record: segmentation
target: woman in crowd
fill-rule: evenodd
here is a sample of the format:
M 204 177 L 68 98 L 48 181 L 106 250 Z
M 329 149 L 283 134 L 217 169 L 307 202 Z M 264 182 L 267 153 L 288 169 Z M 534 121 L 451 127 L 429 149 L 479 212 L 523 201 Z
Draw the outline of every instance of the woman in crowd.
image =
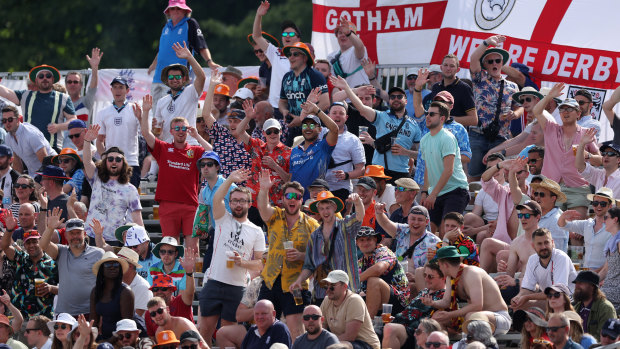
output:
M 573 311 L 565 311 L 564 314 L 570 320 L 570 325 L 569 336 L 575 343 L 579 343 L 583 348 L 590 348 L 591 345 L 597 343 L 596 339 L 592 335 L 585 333 L 582 324 L 582 319 L 579 314 Z
M 472 320 L 470 319 L 463 324 L 464 333 L 468 336 L 466 338 L 456 343 L 451 347 L 454 349 L 462 349 L 467 348 L 469 343 L 475 342 L 479 342 L 483 344 L 485 348 L 498 349 L 498 344 L 496 340 L 493 336 L 494 326 L 486 320 Z M 481 317 L 476 317 L 481 319 L 486 317 L 484 315 Z M 475 313 L 472 318 L 476 316 Z
M 607 258 L 604 266 L 599 274 L 603 284 L 601 291 L 605 294 L 607 298 L 614 306 L 618 314 L 620 311 L 620 235 L 620 208 L 614 207 L 609 210 L 605 220 L 606 230 L 612 234 L 612 238 L 609 239 L 605 247 L 604 252 Z
M 521 349 L 528 349 L 533 348 L 534 340 L 539 339 L 549 340 L 546 330 L 545 312 L 541 309 L 537 307 L 531 307 L 525 311 L 523 310 L 519 310 L 514 313 L 513 320 L 513 327 L 516 331 L 520 331 L 522 336 L 521 339 Z
M 77 327 L 77 320 L 70 315 L 66 313 L 61 313 L 56 316 L 55 320 L 51 321 L 47 323 L 48 328 L 53 335 L 53 339 L 51 349 L 69 349 L 68 340 L 68 336 L 72 329 Z
M 575 311 L 571 304 L 571 301 L 569 297 L 570 291 L 566 285 L 562 284 L 555 284 L 551 286 L 546 288 L 544 292 L 547 297 L 546 318 L 549 318 L 550 315 L 554 313 L 560 313 L 568 310 Z
M 122 319 L 132 319 L 134 314 L 134 295 L 131 289 L 127 285 L 122 282 L 123 274 L 128 270 L 128 264 L 126 260 L 119 257 L 112 252 L 108 251 L 93 265 L 92 270 L 97 277 L 96 284 L 91 293 L 90 302 L 90 318 L 94 320 L 93 327 L 99 328 L 99 335 L 96 341 L 106 340 L 112 337 L 118 321 Z
M 8 317 L 11 316 L 13 317 L 11 321 L 11 328 L 13 329 L 13 333 L 18 333 L 21 331 L 21 327 L 23 323 L 23 317 L 21 313 L 11 302 L 10 297 L 4 289 L 2 289 L 2 294 L 0 297 L 0 314 L 3 314 Z
M 9 207 L 9 209 L 19 224 L 18 216 L 20 205 L 26 203 L 31 203 L 34 207 L 36 213 L 40 212 L 40 205 L 37 200 L 35 193 L 35 182 L 33 178 L 27 174 L 21 174 L 17 179 L 15 184 L 13 184 L 15 195 L 17 198 L 17 202 L 12 203 Z

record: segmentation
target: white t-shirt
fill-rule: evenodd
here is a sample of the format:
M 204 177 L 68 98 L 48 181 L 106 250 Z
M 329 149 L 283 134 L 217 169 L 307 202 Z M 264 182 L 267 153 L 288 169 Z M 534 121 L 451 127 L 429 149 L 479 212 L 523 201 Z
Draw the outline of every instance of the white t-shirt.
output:
M 134 294 L 134 310 L 147 310 L 147 304 L 149 300 L 154 296 L 151 290 L 149 290 L 150 284 L 143 278 L 138 274 L 136 274 L 130 285 L 130 287 Z
M 350 74 L 361 66 L 361 60 L 355 56 L 355 47 L 351 46 L 350 48 L 346 50 L 340 55 L 339 60 L 343 72 L 351 75 L 347 76 L 346 80 L 350 87 L 354 87 L 363 84 L 369 84 L 369 79 L 363 68 L 352 74 Z M 331 62 L 340 51 L 340 50 L 332 52 L 328 55 L 327 60 Z M 369 58 L 365 47 L 364 48 L 364 58 Z M 332 64 L 332 75 L 336 76 L 335 75 Z
M 395 204 L 396 203 L 395 194 L 395 187 L 390 184 L 386 184 L 386 185 L 385 189 L 381 197 L 376 196 L 375 198 L 376 202 L 385 203 L 387 211 L 388 210 L 389 210 L 391 206 Z
M 532 291 L 537 291 L 537 287 L 542 292 L 548 287 L 553 285 L 562 283 L 570 288 L 571 296 L 574 289 L 574 284 L 572 281 L 576 278 L 577 274 L 570 258 L 562 251 L 557 249 L 553 249 L 551 259 L 546 268 L 541 265 L 538 254 L 534 254 L 529 257 L 523 279 L 521 283 L 522 288 Z
M 235 286 L 245 286 L 247 269 L 236 265 L 231 269 L 226 268 L 226 251 L 235 251 L 239 253 L 242 259 L 249 261 L 253 259 L 254 252 L 264 252 L 266 248 L 265 245 L 265 236 L 261 228 L 255 225 L 247 219 L 243 224 L 233 218 L 232 214 L 226 211 L 224 216 L 215 220 L 214 246 L 212 262 L 210 266 L 206 271 L 204 280 L 211 279 L 227 284 Z
M 268 101 L 272 106 L 274 108 L 278 108 L 278 104 L 280 99 L 280 95 L 282 86 L 282 80 L 284 75 L 291 70 L 289 61 L 287 57 L 280 53 L 279 49 L 274 46 L 273 44 L 269 43 L 265 54 L 272 66 Z
M 200 95 L 197 92 L 193 84 L 190 84 L 185 87 L 178 97 L 173 99 L 171 94 L 167 94 L 158 101 L 155 114 L 155 118 L 159 121 L 163 121 L 163 127 L 160 139 L 168 143 L 173 143 L 173 138 L 170 132 L 170 123 L 173 118 L 178 117 L 184 117 L 192 127 L 196 127 L 196 116 L 198 108 L 198 103 Z M 187 134 L 187 143 L 191 145 L 199 145 L 198 141 Z
M 349 160 L 353 160 L 351 162 L 329 169 L 324 176 L 329 186 L 330 191 L 333 191 L 341 189 L 346 189 L 352 192 L 353 188 L 351 180 L 338 180 L 333 173 L 334 171 L 341 170 L 345 172 L 349 172 L 353 170 L 355 164 L 361 163 L 365 164 L 366 161 L 364 149 L 362 144 L 358 137 L 345 130 L 342 134 L 339 134 L 337 143 L 332 153 L 332 157 L 335 164 L 338 164 Z M 323 128 L 321 137 L 322 139 L 327 132 L 327 128 Z
M 50 144 L 41 131 L 31 124 L 23 121 L 19 126 L 14 136 L 9 133 L 5 139 L 5 145 L 11 148 L 14 153 L 23 161 L 28 169 L 29 173 L 33 174 L 41 168 L 41 163 L 36 154 L 41 148 L 46 148 L 47 155 L 57 155 L 55 151 L 51 148 Z
M 110 105 L 98 113 L 96 122 L 100 127 L 99 135 L 106 135 L 105 144 L 106 150 L 112 147 L 118 147 L 125 153 L 125 157 L 130 166 L 139 166 L 139 152 L 138 137 L 140 130 L 139 120 L 135 117 L 133 110 L 133 103 L 127 103 L 119 113 L 114 105 Z
M 484 213 L 482 217 L 488 221 L 493 221 L 497 220 L 499 212 L 498 204 L 494 201 L 492 197 L 485 192 L 482 188 L 478 193 L 475 199 L 475 205 L 481 205 Z

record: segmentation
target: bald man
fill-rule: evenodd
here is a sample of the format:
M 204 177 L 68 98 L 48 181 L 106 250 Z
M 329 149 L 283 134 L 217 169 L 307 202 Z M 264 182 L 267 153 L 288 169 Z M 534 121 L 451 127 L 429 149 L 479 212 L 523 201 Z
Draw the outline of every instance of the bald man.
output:
M 273 303 L 265 299 L 257 302 L 254 307 L 254 320 L 255 324 L 248 331 L 241 345 L 241 349 L 269 349 L 273 343 L 282 343 L 290 347 L 291 345 L 291 339 L 289 331 L 285 324 L 276 319 L 276 314 Z
M 430 334 L 429 334 L 426 340 L 425 347 L 427 348 L 448 349 L 449 347 L 449 338 L 445 332 L 441 331 L 435 331 Z
M 309 305 L 304 310 L 302 318 L 306 332 L 300 336 L 296 338 L 292 348 L 295 349 L 322 349 L 332 344 L 339 343 L 337 336 L 327 330 L 322 328 L 322 326 L 324 319 L 320 308 L 315 305 Z

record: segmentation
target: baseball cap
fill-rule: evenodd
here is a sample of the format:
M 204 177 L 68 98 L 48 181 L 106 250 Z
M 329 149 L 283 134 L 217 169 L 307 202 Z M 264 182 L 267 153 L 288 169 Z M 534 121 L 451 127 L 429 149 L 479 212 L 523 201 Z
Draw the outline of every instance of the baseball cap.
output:
M 13 152 L 11 148 L 4 144 L 0 144 L 0 156 L 6 156 L 11 157 L 13 156 Z
M 444 90 L 437 93 L 433 99 L 433 101 L 438 101 L 449 102 L 453 104 L 454 104 L 454 99 L 453 95 L 449 92 Z
M 137 225 L 138 226 L 133 226 L 128 229 L 127 230 L 125 238 L 125 246 L 128 247 L 136 246 L 146 241 L 151 241 L 144 227 Z
M 66 227 L 66 231 L 79 230 L 85 231 L 84 230 L 84 221 L 78 218 L 72 218 L 67 221 L 65 227 Z
M 226 114 L 227 118 L 229 118 L 244 119 L 245 117 L 246 116 L 244 111 L 239 109 L 232 109 Z
M 86 123 L 82 120 L 78 119 L 73 119 L 68 125 L 68 130 L 70 130 L 74 128 L 87 128 L 87 127 Z
M 326 180 L 319 178 L 318 178 L 314 180 L 309 187 L 316 187 L 325 188 L 327 191 L 329 188 L 329 186 Z
M 536 201 L 530 200 L 528 201 L 523 204 L 515 206 L 517 210 L 526 209 L 534 212 L 539 215 L 542 211 L 541 207 Z
M 321 124 L 319 117 L 315 115 L 309 114 L 310 115 L 306 115 L 302 121 L 302 124 L 305 120 L 309 119 L 312 119 L 314 122 L 320 126 Z
M 620 319 L 616 319 L 610 318 L 604 324 L 601 330 L 601 333 L 607 335 L 611 337 L 616 338 L 620 335 Z
M 346 272 L 345 272 L 341 270 L 332 270 L 328 275 L 328 276 L 321 281 L 325 281 L 329 283 L 333 283 L 342 282 L 346 284 L 350 283 L 349 282 L 349 278 Z
M 405 95 L 406 95 L 406 92 L 401 88 L 397 86 L 393 86 L 395 87 L 391 87 L 388 91 L 388 95 L 390 95 L 394 92 L 399 92 Z
M 253 99 L 254 97 L 254 95 L 252 91 L 248 88 L 243 87 L 238 89 L 233 96 L 233 97 L 237 97 L 245 100 L 246 99 Z
M 584 270 L 586 271 L 580 271 L 579 273 L 573 282 L 573 283 L 582 282 L 589 283 L 593 285 L 598 286 L 600 282 L 600 278 L 598 274 L 594 272 L 589 270 Z
M 412 67 L 412 68 L 407 69 L 406 74 L 405 76 L 407 77 L 411 75 L 416 75 L 417 77 L 419 70 L 420 69 L 416 67 Z
M 559 283 L 548 287 L 544 289 L 544 294 L 547 295 L 553 290 L 554 291 L 563 293 L 570 296 L 571 294 L 570 290 L 569 289 L 565 284 Z
M 127 80 L 127 79 L 121 76 L 117 76 L 111 81 L 110 85 L 112 86 L 115 83 L 119 83 L 126 86 L 127 87 L 129 87 Z
M 266 120 L 263 125 L 263 131 L 265 131 L 271 128 L 276 128 L 279 130 L 281 130 L 281 125 L 279 121 L 273 118 L 269 118 L 271 119 Z
M 575 99 L 571 98 L 567 98 L 562 101 L 558 107 L 559 108 L 563 106 L 567 106 L 575 108 L 579 108 L 579 104 L 578 103 Z
M 187 330 L 181 334 L 180 339 L 179 337 L 180 342 L 186 341 L 186 340 L 194 342 L 199 342 L 201 337 L 200 336 L 196 331 L 191 330 Z
M 417 206 L 413 206 L 410 211 L 409 214 L 420 215 L 422 215 L 426 217 L 426 219 L 430 219 L 430 216 L 428 211 L 424 206 L 418 205 Z
M 361 186 L 367 189 L 377 189 L 376 182 L 370 177 L 362 177 L 358 179 L 357 186 Z

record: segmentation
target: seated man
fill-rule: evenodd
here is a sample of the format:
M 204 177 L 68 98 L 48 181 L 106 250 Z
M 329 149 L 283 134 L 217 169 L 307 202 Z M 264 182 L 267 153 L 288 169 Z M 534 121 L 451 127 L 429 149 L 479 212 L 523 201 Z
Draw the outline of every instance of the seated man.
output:
M 188 330 L 198 331 L 193 322 L 184 317 L 176 316 L 172 316 L 168 307 L 163 299 L 159 297 L 153 297 L 147 304 L 149 314 L 157 326 L 156 335 L 158 339 L 161 332 L 170 331 L 179 336 L 183 333 Z M 202 337 L 201 339 L 202 344 L 207 344 Z
M 382 236 L 371 228 L 363 226 L 357 234 L 356 244 L 363 255 L 358 262 L 360 268 L 361 292 L 365 292 L 366 296 L 366 304 L 369 313 L 373 316 L 378 315 L 382 304 L 388 303 L 394 305 L 393 312 L 398 313 L 407 305 L 410 292 L 406 275 L 395 255 L 389 248 L 380 244 Z
M 304 309 L 303 316 L 303 321 L 306 332 L 297 338 L 293 344 L 292 349 L 322 349 L 339 342 L 338 338 L 332 333 L 327 330 L 322 328 L 323 323 L 325 320 L 319 307 L 315 305 L 309 305 Z
M 464 218 L 460 213 L 454 212 L 450 212 L 443 217 L 444 233 L 443 242 L 438 242 L 435 249 L 427 251 L 429 260 L 435 257 L 436 250 L 442 247 L 450 246 L 454 246 L 466 257 L 462 263 L 469 265 L 479 266 L 479 257 L 478 248 L 474 241 L 469 237 L 464 235 L 462 231 L 464 227 Z
M 574 301 L 573 306 L 576 312 L 580 314 L 588 314 L 583 323 L 583 329 L 585 333 L 590 333 L 598 340 L 602 341 L 602 337 L 598 337 L 602 329 L 606 328 L 602 326 L 608 319 L 616 319 L 617 315 L 613 305 L 599 289 L 600 279 L 599 275 L 591 270 L 586 270 L 579 273 L 573 283 L 575 283 L 575 288 L 573 296 Z
M 391 213 L 390 218 L 391 221 L 397 223 L 406 224 L 408 219 L 408 213 L 413 206 L 419 205 L 415 199 L 420 188 L 414 180 L 410 178 L 402 178 L 395 181 L 395 197 L 398 208 Z
M 607 345 L 616 343 L 620 341 L 620 319 L 615 318 L 611 318 L 606 321 L 603 326 L 600 332 L 600 336 L 601 340 L 600 341 L 601 345 Z
M 547 328 L 547 332 L 549 337 L 555 348 L 570 349 L 584 349 L 580 344 L 575 342 L 571 339 L 570 332 L 570 321 L 564 313 L 559 313 L 557 314 L 552 314 L 548 322 Z
M 549 230 L 545 228 L 539 228 L 532 233 L 532 243 L 537 255 L 531 255 L 528 260 L 521 285 L 521 291 L 511 300 L 511 308 L 515 310 L 520 309 L 526 309 L 533 306 L 544 307 L 546 300 L 546 295 L 541 291 L 554 284 L 564 284 L 569 286 L 571 294 L 574 289 L 573 279 L 575 280 L 577 274 L 573 265 L 569 257 L 562 251 L 555 248 L 555 243 Z
M 434 300 L 440 300 L 444 297 L 445 277 L 441 271 L 437 262 L 433 261 L 426 264 L 424 268 L 424 277 L 427 281 L 428 288 L 423 289 L 409 304 L 402 312 L 396 314 L 392 322 L 385 324 L 383 331 L 383 340 L 382 344 L 384 348 L 399 348 L 403 347 L 408 348 L 412 346 L 420 321 L 431 316 L 435 309 L 422 303 L 422 297 L 429 296 Z
M 380 342 L 373 328 L 370 314 L 361 297 L 348 289 L 349 279 L 347 273 L 341 270 L 332 270 L 323 281 L 328 283 L 327 296 L 322 303 L 320 308 L 326 319 L 326 325 L 327 329 L 336 335 L 341 342 L 349 342 L 355 348 L 376 349 L 380 349 Z
M 240 348 L 243 340 L 247 334 L 247 330 L 250 326 L 250 322 L 253 321 L 253 309 L 258 299 L 260 289 L 263 281 L 262 277 L 256 276 L 245 289 L 244 293 L 236 312 L 236 316 L 237 324 L 226 326 L 222 326 L 217 330 L 216 337 L 216 344 L 221 348 L 231 347 Z
M 484 314 L 495 329 L 494 335 L 501 335 L 507 333 L 511 326 L 512 320 L 508 313 L 508 308 L 503 300 L 497 283 L 481 268 L 463 264 L 460 258 L 468 255 L 461 254 L 455 246 L 446 246 L 437 251 L 438 264 L 443 274 L 447 276 L 445 289 L 452 292 L 445 292 L 443 299 L 435 302 L 429 295 L 423 298 L 424 304 L 439 309 L 446 309 L 458 299 L 467 299 L 467 305 L 459 309 L 450 311 L 439 310 L 433 314 L 433 318 L 442 324 L 451 321 L 459 323 L 463 319 L 467 319 L 473 313 Z
M 264 299 L 257 302 L 254 307 L 254 320 L 255 324 L 248 331 L 241 345 L 241 349 L 269 349 L 273 343 L 282 343 L 290 347 L 291 345 L 291 339 L 289 331 L 285 324 L 276 319 L 274 305 L 268 300 Z
M 192 302 L 194 297 L 195 287 L 195 282 L 193 277 L 188 273 L 185 283 L 185 287 L 177 296 L 172 295 L 178 291 L 171 276 L 163 274 L 153 276 L 153 283 L 150 289 L 155 297 L 159 297 L 164 300 L 170 315 L 175 316 L 184 317 L 193 322 Z M 147 330 L 148 336 L 154 336 L 158 326 L 149 312 L 144 313 Z

